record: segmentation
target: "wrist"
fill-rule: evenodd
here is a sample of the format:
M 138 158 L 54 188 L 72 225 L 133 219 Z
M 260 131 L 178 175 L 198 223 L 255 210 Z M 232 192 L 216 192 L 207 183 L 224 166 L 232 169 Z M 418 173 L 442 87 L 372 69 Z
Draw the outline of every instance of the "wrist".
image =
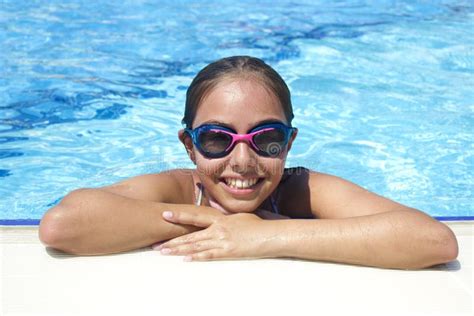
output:
M 260 253 L 262 258 L 286 257 L 287 255 L 285 251 L 288 245 L 289 238 L 288 237 L 285 229 L 291 220 L 262 220 L 261 226 L 260 228 L 263 233 L 262 241 L 260 245 Z

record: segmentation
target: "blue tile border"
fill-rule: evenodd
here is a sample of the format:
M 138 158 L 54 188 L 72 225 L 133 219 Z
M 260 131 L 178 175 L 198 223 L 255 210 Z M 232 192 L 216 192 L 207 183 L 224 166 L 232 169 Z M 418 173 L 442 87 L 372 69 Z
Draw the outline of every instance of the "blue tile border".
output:
M 0 219 L 0 225 L 3 226 L 35 226 L 39 225 L 40 221 L 40 219 Z M 474 216 L 434 216 L 434 218 L 440 221 L 474 221 Z
M 472 221 L 474 220 L 474 216 L 434 216 L 434 218 L 440 221 Z
M 40 221 L 40 219 L 0 219 L 0 225 L 7 226 L 19 226 L 32 225 L 36 226 L 39 225 Z

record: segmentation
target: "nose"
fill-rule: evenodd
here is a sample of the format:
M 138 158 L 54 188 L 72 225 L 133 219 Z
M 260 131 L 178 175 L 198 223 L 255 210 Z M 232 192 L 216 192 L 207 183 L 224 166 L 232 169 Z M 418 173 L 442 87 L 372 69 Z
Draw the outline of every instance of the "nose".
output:
M 230 154 L 231 155 L 230 160 L 230 164 L 232 168 L 235 172 L 244 173 L 250 169 L 256 167 L 256 160 L 255 153 L 248 143 L 240 141 L 235 146 Z

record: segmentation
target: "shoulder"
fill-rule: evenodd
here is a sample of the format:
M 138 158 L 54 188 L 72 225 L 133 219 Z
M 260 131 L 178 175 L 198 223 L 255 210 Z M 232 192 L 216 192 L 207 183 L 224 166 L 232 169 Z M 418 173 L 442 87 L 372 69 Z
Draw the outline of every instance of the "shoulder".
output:
M 100 188 L 102 190 L 116 194 L 136 199 L 167 203 L 180 203 L 185 204 L 192 203 L 194 194 L 193 187 L 193 180 L 192 175 L 195 170 L 189 169 L 174 169 L 157 173 L 140 175 Z
M 304 167 L 295 167 L 286 169 L 280 183 L 281 197 L 280 205 L 282 214 L 295 218 L 330 218 L 335 214 L 329 214 L 337 202 L 345 199 L 345 194 L 340 193 L 349 187 L 348 182 L 338 177 L 314 171 Z
M 290 217 L 307 217 L 332 219 L 371 215 L 396 210 L 411 209 L 401 204 L 371 192 L 360 186 L 352 182 L 336 176 L 314 171 L 300 167 L 300 169 L 294 170 L 284 183 L 285 201 L 281 202 L 283 207 Z

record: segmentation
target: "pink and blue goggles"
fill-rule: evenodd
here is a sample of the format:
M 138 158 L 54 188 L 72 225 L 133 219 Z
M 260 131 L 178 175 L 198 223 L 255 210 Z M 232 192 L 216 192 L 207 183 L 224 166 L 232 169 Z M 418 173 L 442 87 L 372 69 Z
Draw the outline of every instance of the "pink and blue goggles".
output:
M 193 129 L 186 128 L 185 132 L 191 136 L 193 143 L 202 155 L 208 158 L 220 158 L 229 154 L 233 149 L 238 141 L 243 140 L 250 144 L 253 150 L 258 154 L 265 157 L 278 157 L 288 143 L 291 136 L 298 128 L 289 127 L 282 123 L 268 123 L 253 128 L 246 134 L 238 134 L 230 128 L 219 125 L 209 124 L 205 124 Z

